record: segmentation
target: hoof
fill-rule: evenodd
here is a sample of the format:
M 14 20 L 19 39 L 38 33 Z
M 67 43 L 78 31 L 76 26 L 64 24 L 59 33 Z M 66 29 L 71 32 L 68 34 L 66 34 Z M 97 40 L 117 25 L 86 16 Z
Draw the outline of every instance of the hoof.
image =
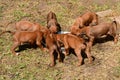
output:
M 56 64 L 50 64 L 47 66 L 52 67 L 56 66 L 54 65 Z
M 16 56 L 20 55 L 20 53 L 16 53 Z
M 44 52 L 48 52 L 49 50 L 46 48 L 43 49 Z
M 89 61 L 89 64 L 92 64 L 93 61 Z
M 62 60 L 58 58 L 59 63 L 60 62 L 64 62 Z
M 78 62 L 77 66 L 81 66 L 83 64 L 79 63 Z
M 66 56 L 68 56 L 68 53 L 64 52 L 62 53 Z
M 94 60 L 94 58 L 90 58 L 89 62 L 87 63 L 91 64 Z

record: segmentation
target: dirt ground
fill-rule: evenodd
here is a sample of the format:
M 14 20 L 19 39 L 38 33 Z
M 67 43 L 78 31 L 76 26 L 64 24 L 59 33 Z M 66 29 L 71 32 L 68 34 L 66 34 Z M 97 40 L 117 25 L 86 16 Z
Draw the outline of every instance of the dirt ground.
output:
M 27 46 L 24 46 L 25 50 L 20 51 L 20 55 L 19 56 L 15 56 L 11 53 L 10 49 L 12 45 L 12 34 L 6 33 L 1 36 L 0 37 L 0 80 L 120 80 L 120 39 L 119 39 L 117 44 L 114 44 L 113 40 L 103 39 L 99 40 L 101 41 L 96 41 L 95 45 L 93 45 L 91 53 L 92 55 L 95 59 L 92 64 L 88 64 L 88 58 L 84 58 L 84 63 L 83 65 L 78 67 L 76 65 L 78 61 L 77 57 L 73 54 L 72 53 L 64 58 L 64 63 L 59 63 L 57 60 L 57 64 L 53 67 L 52 68 L 48 66 L 49 62 L 49 55 L 47 52 L 43 52 L 38 48 L 35 49 L 31 48 L 27 48 Z M 114 12 L 114 14 L 109 16 L 111 17 L 118 16 L 120 15 L 120 3 L 119 5 L 120 0 L 69 0 L 0 0 L 0 32 L 1 32 L 6 29 L 6 30 L 10 30 L 14 31 L 15 29 L 14 27 L 15 23 L 21 20 L 28 20 L 32 22 L 36 22 L 45 27 L 46 27 L 46 17 L 48 12 L 51 11 L 55 12 L 57 16 L 58 21 L 62 27 L 63 32 L 64 31 L 69 31 L 70 25 L 71 27 L 74 22 L 75 18 L 82 14 L 88 10 L 96 12 L 103 11 L 108 9 L 112 9 Z M 99 22 L 108 22 L 112 20 L 107 16 L 103 18 L 99 17 Z M 7 27 L 5 26 L 9 23 L 10 23 Z M 118 28 L 119 29 L 119 25 Z M 119 30 L 118 31 L 119 34 Z

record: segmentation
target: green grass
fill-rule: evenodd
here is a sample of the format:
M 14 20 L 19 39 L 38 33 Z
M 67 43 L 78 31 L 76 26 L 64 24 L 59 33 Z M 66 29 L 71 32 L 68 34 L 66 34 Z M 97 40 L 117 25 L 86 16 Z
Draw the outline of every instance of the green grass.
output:
M 103 11 L 111 8 L 110 7 L 110 6 L 106 4 L 101 5 L 93 3 L 91 6 L 91 10 L 96 11 L 94 12 Z
M 23 11 L 19 10 L 15 10 L 13 13 L 14 21 L 18 21 L 22 19 L 23 18 L 27 17 L 31 17 L 31 14 L 29 13 L 27 13 Z
M 57 61 L 55 67 L 49 67 L 48 65 L 50 62 L 49 53 L 47 52 L 43 52 L 38 48 L 35 49 L 31 48 L 27 48 L 24 50 L 20 51 L 20 55 L 19 56 L 15 56 L 12 54 L 10 49 L 13 43 L 12 40 L 12 34 L 7 33 L 0 36 L 0 80 L 110 80 L 119 80 L 120 78 L 120 53 L 120 49 L 119 51 L 120 45 L 120 40 L 119 40 L 117 45 L 113 45 L 113 41 L 103 42 L 105 43 L 99 43 L 95 44 L 92 48 L 91 54 L 95 57 L 95 62 L 94 60 L 93 64 L 88 64 L 88 60 L 89 59 L 85 58 L 85 64 L 81 66 L 76 66 L 76 65 L 78 61 L 77 57 L 75 55 L 71 54 L 64 59 L 64 63 L 60 63 Z M 115 10 L 115 14 L 120 15 L 119 13 L 120 9 L 120 4 L 118 3 L 114 3 L 111 5 L 104 4 L 102 5 L 96 3 L 88 4 L 87 6 L 81 3 L 85 2 L 82 0 L 34 0 L 36 1 L 30 0 L 21 1 L 17 0 L 12 1 L 10 0 L 0 0 L 0 17 L 1 17 L 0 21 L 0 25 L 7 25 L 4 23 L 12 22 L 10 21 L 16 22 L 22 19 L 40 23 L 42 26 L 46 27 L 46 18 L 49 11 L 53 11 L 56 15 L 59 22 L 62 28 L 62 30 L 69 30 L 69 29 L 73 24 L 75 19 L 80 15 L 89 9 L 89 10 L 97 12 L 109 9 Z M 14 30 L 13 25 L 14 27 L 15 23 L 11 23 L 7 29 L 8 30 L 10 29 Z M 0 26 L 0 31 L 2 31 L 4 27 Z M 107 21 L 109 20 L 105 18 L 106 22 Z

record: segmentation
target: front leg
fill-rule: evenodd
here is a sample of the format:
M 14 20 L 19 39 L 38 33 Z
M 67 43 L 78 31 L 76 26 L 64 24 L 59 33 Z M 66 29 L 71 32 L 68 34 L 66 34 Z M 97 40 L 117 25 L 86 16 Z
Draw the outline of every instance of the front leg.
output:
M 65 48 L 65 52 L 64 53 L 66 57 L 69 53 L 69 48 Z
M 47 51 L 47 48 L 43 48 L 42 43 L 41 44 L 42 40 L 42 39 L 43 38 L 39 37 L 36 39 L 36 43 L 39 48 L 43 51 Z
M 114 44 L 117 44 L 119 35 L 115 35 L 114 38 Z
M 64 39 L 64 41 L 65 53 L 64 53 L 66 57 L 69 53 L 69 46 L 66 39 Z
M 62 51 L 61 51 L 59 47 L 58 48 L 57 46 L 56 51 L 58 55 L 57 57 L 58 57 L 59 62 L 63 62 L 61 56 Z
M 90 51 L 91 49 L 94 41 L 94 37 L 92 36 L 90 36 L 90 39 L 88 45 L 89 43 Z
M 49 49 L 50 59 L 51 62 L 50 65 L 52 68 L 55 64 L 55 60 L 54 55 L 54 49 Z
M 85 50 L 85 54 L 86 53 L 89 60 L 89 63 L 92 63 L 93 59 L 91 55 L 90 44 L 89 46 L 88 42 Z
M 83 59 L 81 53 L 81 49 L 75 49 L 75 52 L 77 56 L 79 61 L 77 65 L 79 66 L 82 65 L 82 61 Z

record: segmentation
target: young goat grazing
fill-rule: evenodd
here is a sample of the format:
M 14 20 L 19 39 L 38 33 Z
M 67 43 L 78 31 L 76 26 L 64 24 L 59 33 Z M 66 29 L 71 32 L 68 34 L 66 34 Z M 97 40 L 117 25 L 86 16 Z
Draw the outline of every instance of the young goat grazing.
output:
M 92 46 L 93 42 L 95 38 L 99 38 L 104 35 L 109 35 L 114 37 L 114 43 L 117 43 L 118 39 L 117 29 L 117 25 L 116 21 L 111 22 L 113 23 L 102 23 L 98 25 L 94 26 L 85 27 L 81 29 L 78 29 L 75 34 L 78 35 L 80 35 L 85 34 L 89 39 L 90 46 Z
M 30 32 L 26 31 L 17 31 L 19 32 L 15 32 L 15 34 L 13 36 L 13 47 L 12 45 L 11 50 L 14 55 L 18 55 L 19 54 L 15 52 L 15 49 L 23 43 L 26 43 L 27 42 L 31 44 L 32 45 L 34 45 L 36 42 L 37 47 L 38 46 L 43 50 L 44 49 L 42 45 L 41 46 L 41 42 L 43 38 L 43 32 L 37 31 L 32 32 L 28 31 Z
M 82 28 L 85 26 L 89 26 L 89 25 L 93 26 L 98 24 L 98 15 L 96 13 L 92 12 L 88 11 L 90 12 L 87 12 L 81 16 L 76 19 L 75 22 L 71 28 L 70 27 L 71 33 L 75 34 L 73 33 L 75 33 L 77 29 Z

